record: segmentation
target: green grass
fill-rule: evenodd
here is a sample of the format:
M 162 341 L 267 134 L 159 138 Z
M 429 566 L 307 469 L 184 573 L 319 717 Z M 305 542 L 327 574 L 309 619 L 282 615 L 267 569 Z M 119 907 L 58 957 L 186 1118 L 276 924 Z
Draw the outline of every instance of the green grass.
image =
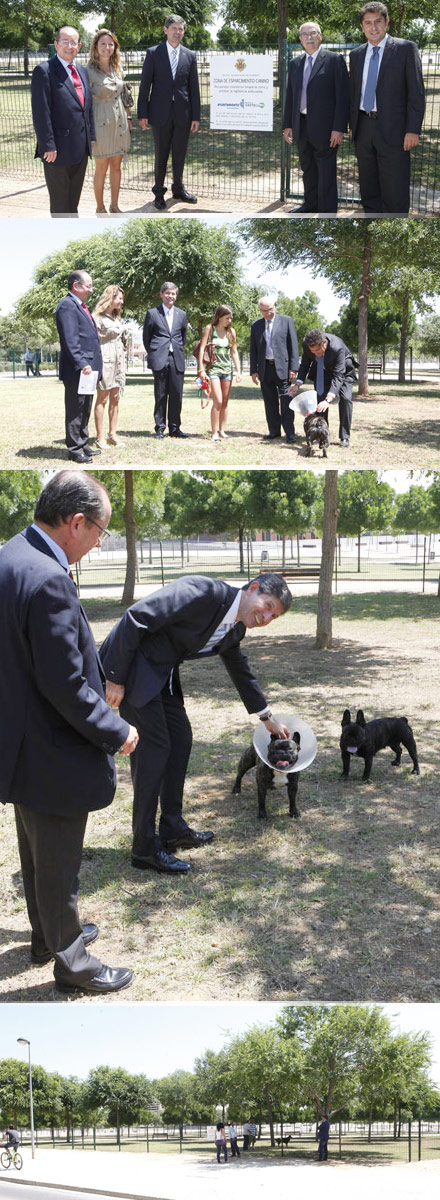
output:
M 246 375 L 240 385 L 233 384 L 229 409 L 229 440 L 213 445 L 210 436 L 209 407 L 202 412 L 193 375 L 188 375 L 185 382 L 182 413 L 182 429 L 191 435 L 187 441 L 156 440 L 153 431 L 153 384 L 151 375 L 130 375 L 120 405 L 119 432 L 125 448 L 108 448 L 99 459 L 100 468 L 119 466 L 154 468 L 172 468 L 198 466 L 308 467 L 370 467 L 378 470 L 388 468 L 399 469 L 440 468 L 440 385 L 437 380 L 419 381 L 401 386 L 387 379 L 371 384 L 369 399 L 355 397 L 352 434 L 349 451 L 341 451 L 338 442 L 338 414 L 336 404 L 330 411 L 331 442 L 326 460 L 316 454 L 311 460 L 306 457 L 302 421 L 297 418 L 296 426 L 299 437 L 292 447 L 284 442 L 265 443 L 262 439 L 267 430 L 261 392 Z M 2 417 L 2 467 L 57 467 L 66 460 L 64 437 L 64 388 L 55 377 L 5 379 L 0 377 L 0 406 Z M 89 432 L 95 431 L 92 415 Z

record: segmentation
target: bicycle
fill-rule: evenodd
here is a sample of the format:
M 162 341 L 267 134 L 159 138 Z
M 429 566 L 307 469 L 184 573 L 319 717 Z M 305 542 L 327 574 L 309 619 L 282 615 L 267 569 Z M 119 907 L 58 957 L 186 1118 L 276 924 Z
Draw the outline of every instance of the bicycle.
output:
M 12 1163 L 17 1170 L 19 1170 L 23 1167 L 23 1162 L 21 1155 L 17 1150 L 5 1148 L 0 1156 L 0 1160 L 2 1168 L 8 1169 Z

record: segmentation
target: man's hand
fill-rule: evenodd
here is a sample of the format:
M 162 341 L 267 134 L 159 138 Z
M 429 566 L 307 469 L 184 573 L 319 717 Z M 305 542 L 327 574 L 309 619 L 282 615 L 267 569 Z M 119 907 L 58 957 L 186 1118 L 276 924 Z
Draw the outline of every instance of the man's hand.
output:
M 291 382 L 295 380 L 297 375 L 297 371 L 290 370 L 289 373 L 289 379 Z
M 149 127 L 148 126 L 149 123 L 147 118 L 140 118 L 138 122 L 141 129 L 145 130 Z
M 330 137 L 330 148 L 334 148 L 338 146 L 342 143 L 343 133 L 338 131 L 332 130 Z
M 412 133 L 407 132 L 404 139 L 403 148 L 405 151 L 409 151 L 417 146 L 419 141 L 419 135 Z
M 200 122 L 198 121 L 192 121 L 190 129 L 190 132 L 193 133 L 197 132 L 199 128 Z
M 291 734 L 288 728 L 285 725 L 278 723 L 273 717 L 268 720 L 264 722 L 265 727 L 269 732 L 275 734 L 279 738 L 286 739 L 290 739 Z
M 260 382 L 258 373 L 254 373 L 251 377 L 254 384 L 258 385 L 259 383 Z
M 293 397 L 295 397 L 298 393 L 302 385 L 302 381 L 298 381 L 300 382 L 294 383 L 288 388 L 288 393 Z
M 44 161 L 48 163 L 54 163 L 57 157 L 57 150 L 56 150 L 48 152 L 44 152 L 43 157 Z
M 283 136 L 287 144 L 292 144 L 293 138 L 293 132 L 292 128 L 287 128 L 283 130 Z
M 125 691 L 125 685 L 118 685 L 110 681 L 106 681 L 106 700 L 110 707 L 118 709 L 124 697 Z
M 119 753 L 123 755 L 128 755 L 132 753 L 135 749 L 139 741 L 139 737 L 137 729 L 133 726 L 129 726 L 129 734 L 125 742 L 120 748 Z
M 329 401 L 327 400 L 322 400 L 317 406 L 316 412 L 326 412 L 329 407 Z
M 88 365 L 83 368 L 82 369 L 82 373 L 87 374 L 91 373 L 92 369 L 90 365 Z

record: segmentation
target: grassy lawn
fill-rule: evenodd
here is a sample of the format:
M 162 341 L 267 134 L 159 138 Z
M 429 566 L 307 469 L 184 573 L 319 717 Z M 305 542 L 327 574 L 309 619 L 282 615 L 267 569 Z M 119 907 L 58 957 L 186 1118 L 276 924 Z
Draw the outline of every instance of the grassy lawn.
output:
M 334 646 L 327 653 L 314 650 L 316 600 L 296 598 L 292 611 L 267 630 L 250 633 L 246 640 L 250 663 L 275 709 L 290 708 L 311 724 L 318 738 L 318 756 L 299 781 L 300 822 L 290 821 L 283 789 L 268 794 L 268 822 L 257 821 L 255 784 L 251 774 L 245 778 L 241 798 L 232 798 L 231 789 L 240 754 L 251 739 L 253 726 L 219 661 L 185 663 L 182 682 L 195 737 L 185 795 L 185 812 L 191 826 L 216 830 L 215 844 L 204 852 L 189 852 L 194 869 L 187 879 L 170 879 L 136 871 L 130 866 L 131 788 L 128 763 L 120 760 L 118 794 L 112 807 L 90 817 L 81 876 L 82 919 L 98 921 L 101 931 L 99 949 L 104 962 L 130 964 L 135 970 L 134 986 L 114 1001 L 277 1000 L 401 1002 L 437 1000 L 439 979 L 438 834 L 439 682 L 437 660 L 439 606 L 437 597 L 385 594 L 334 598 Z M 29 967 L 29 936 L 11 808 L 1 813 L 0 896 L 4 918 L 1 988 L 4 1001 L 47 1001 L 54 997 L 51 966 L 38 970 Z M 363 706 L 367 718 L 387 713 L 406 715 L 413 728 L 420 756 L 420 777 L 411 775 L 406 751 L 399 771 L 393 770 L 388 749 L 376 757 L 369 785 L 360 783 L 361 762 L 354 762 L 349 783 L 341 779 L 339 740 L 342 711 Z M 86 605 L 99 644 L 120 613 L 118 603 L 94 600 Z
M 120 407 L 120 435 L 125 448 L 108 448 L 99 459 L 100 468 L 126 465 L 135 467 L 252 466 L 296 468 L 314 464 L 322 466 L 409 469 L 440 467 L 440 383 L 436 380 L 421 380 L 401 386 L 386 378 L 370 385 L 370 399 L 355 399 L 352 434 L 349 451 L 341 451 L 338 440 L 338 414 L 336 404 L 330 412 L 331 443 L 326 461 L 316 454 L 313 460 L 307 458 L 301 418 L 295 422 L 299 440 L 291 447 L 284 441 L 265 443 L 262 439 L 267 430 L 260 391 L 246 375 L 240 385 L 233 385 L 230 403 L 229 436 L 227 441 L 213 445 L 210 436 L 209 408 L 202 411 L 193 376 L 187 375 L 183 400 L 182 429 L 190 435 L 189 441 L 156 440 L 153 431 L 153 385 L 151 376 L 129 376 Z M 0 409 L 2 416 L 2 467 L 58 467 L 66 460 L 64 437 L 64 388 L 56 378 L 0 379 Z M 92 416 L 89 431 L 95 430 Z
M 396 1141 L 389 1138 L 374 1137 L 369 1144 L 366 1138 L 354 1133 L 343 1133 L 341 1157 L 339 1151 L 338 1128 L 333 1126 L 329 1146 L 329 1159 L 344 1163 L 395 1163 L 408 1161 L 408 1138 L 406 1133 Z M 120 1152 L 117 1144 L 102 1143 L 97 1145 L 97 1151 L 146 1155 L 150 1153 L 161 1156 L 180 1155 L 179 1139 L 157 1140 L 150 1135 L 148 1151 L 146 1139 L 122 1142 Z M 292 1142 L 282 1150 L 285 1163 L 299 1160 L 312 1162 L 317 1160 L 317 1144 L 313 1136 L 295 1134 Z M 258 1165 L 264 1161 L 276 1162 L 281 1156 L 280 1147 L 272 1148 L 268 1140 L 257 1140 L 254 1148 L 245 1154 L 246 1163 Z M 202 1163 L 210 1160 L 215 1152 L 213 1146 L 202 1139 L 192 1141 L 184 1139 L 182 1154 L 188 1155 Z M 425 1134 L 422 1139 L 422 1159 L 438 1159 L 440 1152 L 440 1138 L 434 1134 Z M 417 1136 L 412 1136 L 412 1160 L 417 1162 L 418 1152 Z M 71 1150 L 71 1145 L 57 1144 L 55 1150 Z M 79 1141 L 75 1144 L 81 1149 L 92 1150 L 92 1146 L 85 1142 L 84 1148 Z M 52 1148 L 41 1143 L 44 1149 Z

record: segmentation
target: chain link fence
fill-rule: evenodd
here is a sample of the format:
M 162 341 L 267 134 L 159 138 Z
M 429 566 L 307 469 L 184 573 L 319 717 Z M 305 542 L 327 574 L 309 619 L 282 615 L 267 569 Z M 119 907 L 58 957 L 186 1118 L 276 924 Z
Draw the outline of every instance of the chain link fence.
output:
M 185 170 L 185 183 L 190 190 L 213 199 L 242 202 L 265 201 L 269 204 L 279 199 L 302 197 L 302 179 L 296 152 L 289 149 L 282 136 L 282 117 L 288 65 L 292 57 L 303 52 L 302 47 L 284 42 L 281 56 L 277 48 L 255 47 L 253 53 L 269 55 L 273 64 L 274 123 L 272 132 L 252 132 L 218 131 L 210 129 L 210 63 L 213 55 L 220 55 L 221 51 L 199 51 L 197 55 L 201 92 L 201 129 L 190 137 Z M 35 143 L 31 111 L 30 74 L 36 63 L 48 57 L 48 49 L 30 55 L 26 73 L 23 52 L 4 51 L 0 56 L 0 170 L 3 177 L 43 180 L 41 162 L 34 159 Z M 440 214 L 440 154 L 439 150 L 440 82 L 440 47 L 433 43 L 420 52 L 427 96 L 427 105 L 422 133 L 418 147 L 412 153 L 412 211 L 421 215 Z M 123 179 L 126 187 L 145 191 L 146 200 L 150 199 L 154 173 L 154 150 L 151 130 L 143 132 L 134 120 L 131 150 L 124 167 Z M 356 159 L 352 144 L 346 135 L 338 154 L 338 184 L 341 208 L 360 206 Z M 128 51 L 122 57 L 124 72 L 132 85 L 136 104 L 145 51 Z M 332 44 L 328 47 L 348 59 L 350 46 Z M 78 61 L 86 66 L 88 54 L 78 54 Z M 89 163 L 89 178 L 93 173 L 93 165 Z

